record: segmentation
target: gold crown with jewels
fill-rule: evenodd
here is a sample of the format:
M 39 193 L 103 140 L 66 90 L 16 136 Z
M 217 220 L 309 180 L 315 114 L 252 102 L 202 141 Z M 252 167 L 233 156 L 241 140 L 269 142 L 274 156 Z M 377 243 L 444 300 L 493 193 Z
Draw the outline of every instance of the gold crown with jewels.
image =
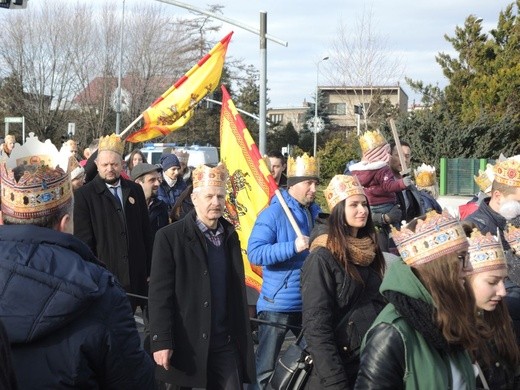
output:
M 477 185 L 482 192 L 489 192 L 491 188 L 492 182 L 485 171 L 479 170 L 479 174 L 478 176 L 474 176 L 474 180 Z
M 213 186 L 219 187 L 226 188 L 226 183 L 229 177 L 229 173 L 224 163 L 220 162 L 216 167 L 210 167 L 205 165 L 201 165 L 194 170 L 192 176 L 193 188 Z
M 314 177 L 319 178 L 319 163 L 317 158 L 309 156 L 306 152 L 303 156 L 298 156 L 295 160 L 293 157 L 289 157 L 287 163 L 287 177 Z
M 360 148 L 361 146 L 361 152 L 364 153 L 374 149 L 380 146 L 387 144 L 386 140 L 378 129 L 374 131 L 367 131 L 362 134 L 359 138 Z
M 506 259 L 502 245 L 499 239 L 489 233 L 484 235 L 476 229 L 474 229 L 469 238 L 469 246 L 468 250 L 469 254 L 469 261 L 471 268 L 465 273 L 468 275 L 498 269 L 507 269 L 507 264 Z
M 121 155 L 123 154 L 125 143 L 121 138 L 121 137 L 115 134 L 111 134 L 100 138 L 99 141 L 98 151 L 111 151 Z
M 67 150 L 58 151 L 49 139 L 43 143 L 31 132 L 25 143 L 14 148 L 9 158 L 5 159 L 0 166 L 2 212 L 5 220 L 11 222 L 21 224 L 30 224 L 40 219 L 54 214 L 57 210 L 70 204 L 72 197 L 72 189 L 69 175 L 71 155 Z
M 363 188 L 359 182 L 358 177 L 351 175 L 335 175 L 331 180 L 328 186 L 324 191 L 324 194 L 330 211 L 333 209 L 335 205 L 353 195 L 365 195 Z
M 428 165 L 423 163 L 423 164 L 414 170 L 415 176 L 416 186 L 421 187 L 429 187 L 435 185 L 436 181 L 436 171 L 435 167 Z
M 516 187 L 520 187 L 520 162 L 516 159 L 510 158 L 503 161 L 496 163 L 493 170 L 495 175 L 494 180 L 498 182 L 509 186 Z
M 467 250 L 469 244 L 462 226 L 458 220 L 450 215 L 448 211 L 444 210 L 441 215 L 435 211 L 431 211 L 426 214 L 425 219 L 417 219 L 417 223 L 414 230 L 409 229 L 407 224 L 403 226 L 399 230 L 392 226 L 392 237 L 403 260 L 407 265 L 414 266 L 420 265 L 436 259 L 450 253 Z

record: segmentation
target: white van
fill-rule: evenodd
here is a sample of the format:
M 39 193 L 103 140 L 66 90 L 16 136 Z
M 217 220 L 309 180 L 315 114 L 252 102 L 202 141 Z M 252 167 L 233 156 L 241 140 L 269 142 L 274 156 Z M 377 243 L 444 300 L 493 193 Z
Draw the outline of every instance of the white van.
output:
M 218 164 L 219 160 L 218 148 L 213 146 L 200 146 L 196 145 L 188 146 L 180 146 L 175 144 L 163 143 L 156 143 L 152 144 L 146 144 L 140 149 L 146 157 L 147 162 L 153 164 L 159 164 L 161 156 L 165 148 L 170 148 L 178 150 L 182 150 L 188 152 L 189 154 L 188 166 L 193 167 L 197 167 L 202 164 L 211 166 L 215 166 Z

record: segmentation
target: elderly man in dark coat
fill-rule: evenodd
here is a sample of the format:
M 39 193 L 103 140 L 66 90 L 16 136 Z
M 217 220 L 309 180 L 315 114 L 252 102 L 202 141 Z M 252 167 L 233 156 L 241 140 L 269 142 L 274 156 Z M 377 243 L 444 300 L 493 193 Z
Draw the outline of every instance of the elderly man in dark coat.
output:
M 115 274 L 127 292 L 143 296 L 147 296 L 147 279 L 149 275 L 153 242 L 149 220 L 148 209 L 143 191 L 140 185 L 121 177 L 123 144 L 119 137 L 113 134 L 100 139 L 96 164 L 99 172 L 94 179 L 76 191 L 74 195 L 75 200 L 74 209 L 74 235 L 86 243 L 98 258 L 107 265 L 108 269 Z M 138 305 L 145 306 L 145 300 L 131 300 L 134 308 Z
M 192 197 L 194 208 L 185 218 L 159 230 L 156 234 L 153 255 L 149 297 L 151 348 L 158 367 L 155 377 L 164 382 L 179 387 L 236 390 L 242 389 L 242 382 L 250 383 L 255 378 L 253 346 L 248 316 L 243 263 L 238 236 L 231 224 L 222 218 L 225 202 L 225 184 L 229 173 L 223 164 L 214 168 L 201 166 L 194 171 Z

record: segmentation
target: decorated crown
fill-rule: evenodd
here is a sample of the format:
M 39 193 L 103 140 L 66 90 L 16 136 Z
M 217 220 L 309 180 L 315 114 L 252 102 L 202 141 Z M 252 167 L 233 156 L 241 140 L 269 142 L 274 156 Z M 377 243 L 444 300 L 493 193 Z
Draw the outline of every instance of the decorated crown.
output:
M 511 248 L 515 251 L 517 255 L 520 255 L 520 228 L 518 228 L 511 224 L 508 224 L 506 229 L 504 232 L 505 237 Z
M 193 188 L 212 186 L 220 187 L 225 188 L 229 173 L 224 163 L 220 162 L 216 167 L 209 167 L 205 165 L 201 165 L 194 170 L 192 176 L 193 184 Z
M 289 157 L 287 163 L 287 177 L 319 177 L 319 164 L 318 159 L 314 157 L 310 157 L 306 152 L 303 156 L 298 156 L 295 160 L 293 157 Z
M 423 164 L 414 170 L 415 176 L 416 185 L 419 187 L 429 187 L 435 185 L 436 181 L 436 171 L 435 167 L 428 165 L 423 163 Z
M 387 144 L 386 140 L 380 132 L 379 129 L 375 131 L 367 131 L 359 137 L 359 141 L 362 153 L 372 150 L 380 146 Z
M 100 138 L 99 143 L 98 151 L 111 151 L 116 153 L 122 155 L 124 150 L 125 144 L 118 135 L 114 134 L 110 134 L 110 135 Z
M 70 156 L 67 152 L 59 152 L 49 139 L 42 143 L 31 132 L 24 145 L 15 147 L 9 158 L 0 165 L 2 212 L 5 219 L 17 223 L 31 224 L 36 220 L 53 214 L 62 207 L 68 204 L 71 199 L 72 191 L 68 171 Z
M 189 159 L 189 154 L 187 151 L 179 149 L 175 149 L 173 153 L 176 155 L 180 163 L 182 163 L 187 164 Z
M 467 271 L 467 275 L 498 269 L 507 269 L 507 264 L 503 248 L 501 242 L 494 236 L 489 233 L 484 235 L 476 229 L 474 229 L 469 238 L 469 246 L 468 250 L 471 269 Z
M 335 205 L 353 195 L 365 195 L 362 187 L 357 177 L 352 175 L 335 175 L 330 182 L 328 186 L 324 191 L 324 194 L 330 211 L 333 209 Z
M 468 246 L 468 241 L 461 225 L 457 219 L 450 215 L 448 211 L 443 210 L 442 214 L 432 211 L 428 212 L 424 220 L 418 219 L 415 227 L 415 231 L 410 230 L 406 225 L 402 226 L 400 232 L 392 226 L 392 236 L 399 252 L 404 262 L 411 266 L 415 266 L 423 264 L 453 252 L 467 250 Z
M 494 167 L 494 171 L 495 175 L 494 180 L 498 182 L 509 186 L 516 187 L 520 187 L 520 161 L 514 158 L 510 158 L 503 161 L 497 163 Z
M 475 182 L 478 186 L 481 191 L 486 193 L 490 191 L 491 189 L 492 182 L 485 171 L 479 170 L 479 174 L 478 176 L 474 176 L 474 180 Z

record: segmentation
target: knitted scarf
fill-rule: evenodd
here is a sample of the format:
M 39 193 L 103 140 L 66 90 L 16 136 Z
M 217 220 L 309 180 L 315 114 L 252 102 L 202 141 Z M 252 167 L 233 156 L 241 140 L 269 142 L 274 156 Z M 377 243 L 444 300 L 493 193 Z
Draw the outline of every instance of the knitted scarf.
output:
M 371 264 L 375 258 L 376 250 L 375 244 L 370 237 L 358 238 L 347 236 L 346 238 L 351 262 L 357 265 L 363 266 L 367 266 Z M 316 237 L 313 241 L 310 247 L 311 251 L 319 246 L 326 247 L 328 235 L 327 234 L 323 234 Z
M 397 310 L 406 320 L 414 328 L 425 338 L 425 340 L 438 350 L 448 353 L 464 349 L 458 344 L 449 344 L 436 324 L 434 320 L 434 310 L 433 306 L 427 303 L 422 300 L 413 298 L 399 292 L 393 291 L 386 291 L 382 294 L 388 301 L 394 305 Z

